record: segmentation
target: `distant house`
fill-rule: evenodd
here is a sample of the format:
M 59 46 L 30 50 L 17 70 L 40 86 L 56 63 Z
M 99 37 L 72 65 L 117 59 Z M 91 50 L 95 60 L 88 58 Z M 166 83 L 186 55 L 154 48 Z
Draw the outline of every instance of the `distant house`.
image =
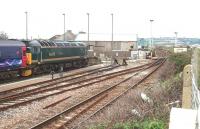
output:
M 187 46 L 183 45 L 181 46 L 175 46 L 174 49 L 174 53 L 178 53 L 187 52 L 187 48 L 188 50 Z
M 56 35 L 52 37 L 48 40 L 52 40 L 55 41 L 61 37 L 61 35 Z
M 189 46 L 192 48 L 200 48 L 200 44 L 194 44 Z
M 63 41 L 65 39 L 65 41 L 74 41 L 75 40 L 77 35 L 72 32 L 71 30 L 66 30 L 68 31 L 64 34 L 60 35 L 56 35 L 50 38 L 50 40 L 57 41 Z M 65 35 L 65 38 L 64 37 Z

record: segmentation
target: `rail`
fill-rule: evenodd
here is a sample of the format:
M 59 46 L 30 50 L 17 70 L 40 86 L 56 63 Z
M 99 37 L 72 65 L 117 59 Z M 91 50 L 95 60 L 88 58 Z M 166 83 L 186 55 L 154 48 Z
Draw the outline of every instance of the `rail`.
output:
M 66 85 L 64 85 L 52 87 L 49 88 L 36 91 L 34 90 L 36 89 L 31 90 L 31 92 L 27 93 L 27 91 L 16 94 L 9 96 L 3 97 L 5 98 L 0 98 L 0 102 L 2 106 L 0 107 L 0 111 L 2 111 L 7 110 L 7 109 L 16 107 L 20 106 L 25 105 L 34 101 L 45 99 L 45 98 L 56 95 L 61 94 L 68 91 L 74 90 L 91 85 L 95 83 L 101 82 L 106 80 L 114 78 L 114 77 L 124 75 L 133 72 L 139 71 L 143 69 L 143 67 L 148 67 L 146 68 L 153 66 L 151 65 L 158 63 L 157 62 L 151 63 L 140 66 L 135 67 L 124 70 L 119 71 L 102 75 L 88 79 L 86 81 L 90 81 L 98 78 L 98 80 L 91 82 L 85 83 L 87 84 L 82 84 L 78 86 L 73 86 L 75 84 L 80 84 L 81 82 L 85 82 L 86 80 L 82 80 L 77 82 L 73 82 Z M 55 90 L 56 92 L 46 94 L 35 98 L 34 96 L 30 98 L 31 95 L 35 95 L 40 93 L 44 93 L 50 91 L 52 91 Z M 68 88 L 66 87 L 72 86 L 74 87 Z M 60 89 L 62 89 L 60 91 L 56 91 L 56 90 Z M 99 79 L 101 77 L 105 77 L 101 79 Z M 66 88 L 64 89 L 61 88 Z M 26 97 L 28 98 L 25 98 Z M 19 100 L 21 101 L 18 101 Z

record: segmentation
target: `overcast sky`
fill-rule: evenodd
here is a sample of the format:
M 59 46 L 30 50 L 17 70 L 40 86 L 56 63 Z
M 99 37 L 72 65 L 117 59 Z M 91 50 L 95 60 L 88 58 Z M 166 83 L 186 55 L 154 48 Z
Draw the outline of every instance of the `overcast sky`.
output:
M 25 11 L 29 12 L 28 13 L 28 33 L 30 39 L 31 35 L 34 38 L 49 38 L 54 35 L 63 33 L 63 13 L 66 13 L 66 29 L 69 29 L 76 33 L 79 31 L 87 31 L 87 17 L 86 13 L 90 13 L 90 32 L 94 34 L 109 35 L 111 34 L 111 13 L 115 14 L 114 15 L 114 33 L 118 35 L 126 35 L 131 37 L 129 38 L 135 37 L 136 33 L 141 37 L 150 37 L 150 19 L 154 19 L 153 26 L 153 36 L 155 37 L 174 36 L 174 32 L 177 31 L 179 37 L 200 37 L 200 18 L 199 14 L 200 10 L 200 0 L 0 0 L 1 7 L 0 8 L 0 31 L 4 31 L 8 34 L 10 38 L 25 38 Z

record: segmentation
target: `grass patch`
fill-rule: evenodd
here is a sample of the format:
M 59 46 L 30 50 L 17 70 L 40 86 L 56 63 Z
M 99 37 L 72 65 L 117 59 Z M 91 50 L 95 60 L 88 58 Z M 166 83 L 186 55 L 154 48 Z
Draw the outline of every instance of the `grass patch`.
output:
M 122 123 L 123 122 L 115 123 L 112 127 L 108 127 L 110 126 L 105 124 L 100 124 L 96 126 L 91 127 L 88 129 L 108 129 L 106 128 L 115 129 L 165 129 L 167 126 L 165 122 L 164 121 L 155 119 L 155 120 L 146 119 L 144 120 L 139 122 L 135 121 L 124 122 Z

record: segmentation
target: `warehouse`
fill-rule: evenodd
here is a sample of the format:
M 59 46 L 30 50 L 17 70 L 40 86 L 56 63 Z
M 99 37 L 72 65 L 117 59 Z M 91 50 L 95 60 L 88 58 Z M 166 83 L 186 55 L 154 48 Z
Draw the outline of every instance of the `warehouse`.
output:
M 72 40 L 79 41 L 83 42 L 88 43 L 89 47 L 89 52 L 88 52 L 90 57 L 95 56 L 100 58 L 103 60 L 105 60 L 112 57 L 119 58 L 127 58 L 131 57 L 131 50 L 137 50 L 137 48 L 136 39 L 134 35 L 133 36 L 115 35 L 114 37 L 114 41 L 108 40 L 110 39 L 110 35 L 92 34 L 90 34 L 90 38 L 88 42 L 88 35 L 85 33 L 81 33 L 75 34 L 70 30 L 68 30 L 65 35 L 66 35 L 65 39 L 68 40 Z M 57 35 L 51 38 L 51 40 L 60 40 L 64 39 L 64 34 L 62 35 Z

